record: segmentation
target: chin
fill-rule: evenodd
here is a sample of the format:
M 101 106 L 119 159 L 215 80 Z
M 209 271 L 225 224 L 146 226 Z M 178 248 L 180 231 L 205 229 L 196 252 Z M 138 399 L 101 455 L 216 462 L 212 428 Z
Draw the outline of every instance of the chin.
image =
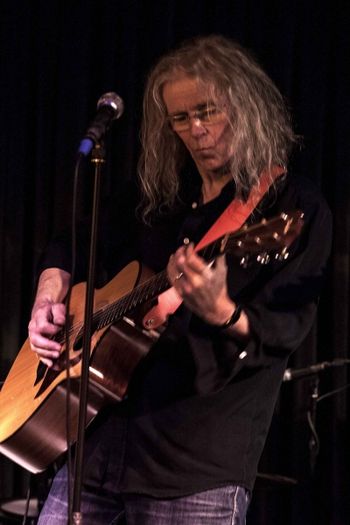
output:
M 202 168 L 213 171 L 220 171 L 225 165 L 226 164 L 222 162 L 217 160 L 218 159 L 205 159 L 207 160 L 203 160 L 197 164 L 202 167 Z

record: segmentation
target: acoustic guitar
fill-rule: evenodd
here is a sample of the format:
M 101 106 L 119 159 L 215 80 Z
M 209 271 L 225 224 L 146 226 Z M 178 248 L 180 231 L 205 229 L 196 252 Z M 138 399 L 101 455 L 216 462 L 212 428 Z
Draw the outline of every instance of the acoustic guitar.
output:
M 0 452 L 33 473 L 41 472 L 60 455 L 67 450 L 66 427 L 66 406 L 67 382 L 66 359 L 70 362 L 70 419 L 72 442 L 76 440 L 79 405 L 79 387 L 81 371 L 81 356 L 84 319 L 85 282 L 73 286 L 70 304 L 70 312 L 66 328 L 56 337 L 63 345 L 63 349 L 54 369 L 45 366 L 31 349 L 28 339 L 23 345 L 0 392 Z M 142 321 L 145 315 L 161 293 L 170 288 L 165 271 L 155 275 L 137 261 L 132 261 L 105 286 L 95 291 L 89 371 L 89 395 L 86 419 L 88 425 L 103 406 L 112 401 L 120 401 L 126 396 L 129 383 L 135 368 L 143 357 L 147 355 L 163 329 L 148 329 Z M 302 229 L 304 215 L 299 211 L 294 211 L 237 231 L 224 235 L 198 252 L 207 262 L 213 261 L 221 253 L 229 252 L 239 257 L 243 265 L 253 259 L 263 264 L 273 257 L 282 260 L 288 256 L 287 249 Z

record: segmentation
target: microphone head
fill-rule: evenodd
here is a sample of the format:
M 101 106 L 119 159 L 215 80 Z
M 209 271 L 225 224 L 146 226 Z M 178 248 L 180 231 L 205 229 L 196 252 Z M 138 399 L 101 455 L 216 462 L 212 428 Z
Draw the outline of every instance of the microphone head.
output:
M 112 120 L 120 118 L 124 111 L 124 103 L 121 97 L 119 97 L 115 92 L 109 92 L 102 95 L 99 99 L 97 105 L 98 110 L 103 106 L 107 106 L 113 109 L 114 114 Z

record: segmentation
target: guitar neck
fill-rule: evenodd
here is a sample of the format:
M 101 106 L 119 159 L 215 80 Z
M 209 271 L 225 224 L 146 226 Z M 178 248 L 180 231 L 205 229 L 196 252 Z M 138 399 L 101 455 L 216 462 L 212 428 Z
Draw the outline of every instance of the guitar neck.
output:
M 267 221 L 263 220 L 259 223 L 233 232 L 229 232 L 210 243 L 197 252 L 199 256 L 209 263 L 219 255 L 228 252 L 232 253 L 242 258 L 256 256 L 257 261 L 264 265 L 270 258 L 268 254 L 272 253 L 283 261 L 288 255 L 287 248 L 299 234 L 303 225 L 303 213 L 297 209 L 287 214 L 283 213 Z M 154 299 L 172 285 L 168 281 L 166 269 L 138 285 L 131 291 L 116 301 L 94 313 L 94 326 L 99 329 L 113 323 L 141 305 Z
M 155 298 L 161 293 L 171 286 L 167 278 L 166 271 L 162 271 L 148 279 L 146 282 L 138 285 L 131 291 L 114 302 L 103 308 L 95 312 L 93 318 L 93 324 L 96 329 L 100 329 L 117 321 L 138 307 Z
M 93 319 L 93 323 L 96 328 L 100 329 L 115 322 L 128 314 L 133 310 L 153 299 L 172 286 L 168 279 L 166 269 L 153 276 L 143 283 L 136 286 L 132 291 L 105 307 L 95 312 Z M 221 243 L 221 238 L 208 245 L 198 252 L 200 256 L 209 262 L 219 254 L 218 247 Z

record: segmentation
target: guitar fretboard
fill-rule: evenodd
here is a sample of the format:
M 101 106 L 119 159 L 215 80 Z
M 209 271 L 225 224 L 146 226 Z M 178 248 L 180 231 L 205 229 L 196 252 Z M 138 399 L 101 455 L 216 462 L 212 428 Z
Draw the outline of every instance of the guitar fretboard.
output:
M 287 214 L 283 213 L 276 217 L 266 221 L 223 235 L 197 252 L 205 261 L 210 262 L 221 253 L 228 252 L 241 256 L 273 253 L 277 254 L 282 247 L 283 258 L 287 257 L 285 250 L 300 232 L 303 224 L 303 213 L 297 210 Z M 99 330 L 114 323 L 138 307 L 155 298 L 171 286 L 168 280 L 166 269 L 138 285 L 131 291 L 104 307 L 96 311 L 93 315 L 93 330 Z M 269 260 L 264 257 L 258 258 L 259 262 Z M 83 329 L 79 327 L 79 334 Z
M 132 310 L 153 299 L 170 287 L 171 285 L 168 280 L 166 271 L 165 270 L 148 279 L 146 282 L 138 285 L 130 292 L 116 301 L 95 312 L 93 316 L 93 325 L 95 329 L 101 329 L 117 321 L 131 312 Z M 208 245 L 197 253 L 207 261 L 213 260 L 218 251 L 218 246 L 221 245 L 221 238 Z

